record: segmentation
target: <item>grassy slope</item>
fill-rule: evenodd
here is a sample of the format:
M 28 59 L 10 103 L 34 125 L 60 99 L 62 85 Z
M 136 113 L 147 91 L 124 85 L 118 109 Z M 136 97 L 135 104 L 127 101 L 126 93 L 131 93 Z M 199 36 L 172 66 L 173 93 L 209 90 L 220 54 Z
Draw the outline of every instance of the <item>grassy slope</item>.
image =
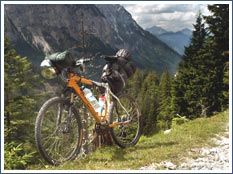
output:
M 213 142 L 209 141 L 211 137 L 215 137 L 216 134 L 220 134 L 224 132 L 229 122 L 229 111 L 224 112 L 209 118 L 200 118 L 186 123 L 178 126 L 174 126 L 170 134 L 159 133 L 150 137 L 142 136 L 139 142 L 135 147 L 131 147 L 126 149 L 122 149 L 116 146 L 102 148 L 82 160 L 78 159 L 74 161 L 65 163 L 62 165 L 56 167 L 50 166 L 44 166 L 45 168 L 40 168 L 40 170 L 44 170 L 46 168 L 46 170 L 125 170 L 129 169 L 136 170 L 143 166 L 147 165 L 154 162 L 162 162 L 160 161 L 168 160 L 176 164 L 182 161 L 183 157 L 190 157 L 189 152 L 196 148 L 200 148 L 204 146 L 214 146 Z M 195 154 L 192 153 L 192 157 L 195 158 Z

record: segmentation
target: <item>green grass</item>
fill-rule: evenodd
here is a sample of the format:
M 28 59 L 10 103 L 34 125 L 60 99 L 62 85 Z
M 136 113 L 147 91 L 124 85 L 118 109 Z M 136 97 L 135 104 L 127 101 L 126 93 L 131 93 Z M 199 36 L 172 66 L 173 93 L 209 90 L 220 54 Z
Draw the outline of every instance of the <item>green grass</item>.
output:
M 171 133 L 167 134 L 161 132 L 150 137 L 142 136 L 136 146 L 124 149 L 122 149 L 115 145 L 110 147 L 104 147 L 89 155 L 84 159 L 78 159 L 74 161 L 68 162 L 56 167 L 47 165 L 42 167 L 40 166 L 31 166 L 30 169 L 51 170 L 126 170 L 130 169 L 133 170 L 137 170 L 141 167 L 155 162 L 160 162 L 166 160 L 168 160 L 176 164 L 180 163 L 184 157 L 195 157 L 195 153 L 190 154 L 189 152 L 196 148 L 200 148 L 204 146 L 214 146 L 213 142 L 210 141 L 211 138 L 215 137 L 216 134 L 221 134 L 225 131 L 227 126 L 229 123 L 229 112 L 225 111 L 214 116 L 207 118 L 200 118 L 190 121 L 181 125 L 177 125 L 173 127 Z

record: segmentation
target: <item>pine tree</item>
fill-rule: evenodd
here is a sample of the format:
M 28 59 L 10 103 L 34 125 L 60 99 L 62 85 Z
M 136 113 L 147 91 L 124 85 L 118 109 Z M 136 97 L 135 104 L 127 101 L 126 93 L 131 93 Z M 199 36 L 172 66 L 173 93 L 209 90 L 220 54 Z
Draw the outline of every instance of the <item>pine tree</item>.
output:
M 137 98 L 141 90 L 142 85 L 146 75 L 144 74 L 146 74 L 145 71 L 137 70 L 133 76 L 128 80 L 127 85 L 127 91 L 132 95 Z
M 205 18 L 208 25 L 209 36 L 204 45 L 202 49 L 198 52 L 198 56 L 199 64 L 201 64 L 203 68 L 198 71 L 202 74 L 202 80 L 204 83 L 200 89 L 201 92 L 199 96 L 201 100 L 202 115 L 209 115 L 216 111 L 220 111 L 226 107 L 228 103 L 229 95 L 228 91 L 229 89 L 229 80 L 228 82 L 229 74 L 229 54 L 228 56 L 229 50 L 229 5 L 221 5 L 215 4 L 217 5 L 209 5 L 208 8 L 214 14 L 203 18 Z
M 158 119 L 158 123 L 159 123 L 158 127 L 161 129 L 169 129 L 171 125 L 172 117 L 171 100 L 171 81 L 169 73 L 167 69 L 165 69 L 162 74 L 161 77 L 159 87 L 159 92 L 158 96 L 159 100 L 159 105 L 158 112 L 159 110 Z
M 212 15 L 204 17 L 208 26 L 208 36 L 206 34 L 204 26 L 200 25 L 201 23 L 198 16 L 196 26 L 194 25 L 195 29 L 191 43 L 189 47 L 185 49 L 185 54 L 182 61 L 179 66 L 179 70 L 175 79 L 173 94 L 174 94 L 173 101 L 173 107 L 175 111 L 183 115 L 186 115 L 191 118 L 211 115 L 215 111 L 220 111 L 226 107 L 228 103 L 229 95 L 228 91 L 229 89 L 229 28 L 229 5 L 221 5 L 216 4 L 207 6 L 212 13 Z
M 202 73 L 201 69 L 206 69 L 205 65 L 202 64 L 202 60 L 198 56 L 199 52 L 203 47 L 205 43 L 207 35 L 203 21 L 201 13 L 199 13 L 196 20 L 196 24 L 193 25 L 195 30 L 193 32 L 191 42 L 189 46 L 185 48 L 185 52 L 182 60 L 179 65 L 179 69 L 175 77 L 173 85 L 173 109 L 175 112 L 188 117 L 189 118 L 197 117 L 201 113 L 202 101 L 200 98 L 201 94 L 201 90 L 205 84 L 203 83 L 203 79 L 205 75 Z
M 151 133 L 158 128 L 156 126 L 158 111 L 157 112 L 158 106 L 158 90 L 159 80 L 158 75 L 154 72 L 149 72 L 145 78 L 142 84 L 138 99 L 139 101 L 139 105 L 141 106 L 141 110 L 143 117 L 144 124 L 143 128 L 143 132 L 146 134 L 150 134 Z
M 12 48 L 7 39 L 5 39 L 4 42 L 4 100 L 4 121 L 5 139 L 5 143 L 10 143 L 14 141 L 16 144 L 25 143 L 34 143 L 34 135 L 32 130 L 34 130 L 34 124 L 36 113 L 38 109 L 36 105 L 38 101 L 39 94 L 35 93 L 35 88 L 42 84 L 38 74 L 34 74 L 31 65 L 28 61 L 26 57 L 22 57 L 16 53 L 16 51 Z
M 216 110 L 219 111 L 223 106 L 223 108 L 228 106 L 229 94 L 229 5 L 227 4 L 215 4 L 213 5 L 208 5 L 208 9 L 212 12 L 212 15 L 204 17 L 208 26 L 208 30 L 210 33 L 209 41 L 207 45 L 206 44 L 206 49 L 210 50 L 209 58 L 215 59 L 214 60 L 215 64 L 214 65 L 217 70 L 216 75 L 217 85 L 215 93 L 217 94 L 216 99 L 218 100 L 212 110 Z

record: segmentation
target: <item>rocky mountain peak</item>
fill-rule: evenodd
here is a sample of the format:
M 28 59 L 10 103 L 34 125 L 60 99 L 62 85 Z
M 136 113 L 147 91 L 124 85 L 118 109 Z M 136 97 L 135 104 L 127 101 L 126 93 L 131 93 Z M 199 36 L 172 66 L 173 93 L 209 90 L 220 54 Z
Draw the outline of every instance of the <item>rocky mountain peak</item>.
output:
M 156 36 L 169 32 L 167 31 L 161 27 L 155 26 L 150 27 L 145 29 L 150 32 L 154 35 Z
M 164 68 L 168 68 L 171 72 L 175 72 L 177 64 L 180 60 L 180 56 L 165 44 L 148 32 L 144 30 L 133 20 L 131 15 L 120 5 L 108 5 L 100 4 L 96 5 L 92 4 L 85 5 L 77 4 L 31 4 L 33 5 L 20 4 L 16 5 L 10 4 L 5 6 L 5 34 L 15 46 L 15 47 L 19 54 L 26 56 L 34 62 L 39 62 L 43 59 L 45 55 L 64 50 L 74 48 L 79 51 L 83 51 L 80 47 L 82 40 L 82 19 L 85 33 L 85 39 L 87 43 L 89 52 L 98 52 L 110 54 L 114 54 L 119 48 L 126 48 L 130 50 L 138 67 L 144 68 L 154 69 L 161 73 Z

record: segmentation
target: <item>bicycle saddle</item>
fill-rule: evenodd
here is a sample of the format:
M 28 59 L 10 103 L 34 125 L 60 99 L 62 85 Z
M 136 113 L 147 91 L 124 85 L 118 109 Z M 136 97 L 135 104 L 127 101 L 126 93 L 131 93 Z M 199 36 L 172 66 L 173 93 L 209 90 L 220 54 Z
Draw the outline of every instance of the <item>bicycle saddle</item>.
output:
M 107 61 L 113 61 L 117 60 L 118 56 L 114 55 L 103 55 L 102 57 Z

